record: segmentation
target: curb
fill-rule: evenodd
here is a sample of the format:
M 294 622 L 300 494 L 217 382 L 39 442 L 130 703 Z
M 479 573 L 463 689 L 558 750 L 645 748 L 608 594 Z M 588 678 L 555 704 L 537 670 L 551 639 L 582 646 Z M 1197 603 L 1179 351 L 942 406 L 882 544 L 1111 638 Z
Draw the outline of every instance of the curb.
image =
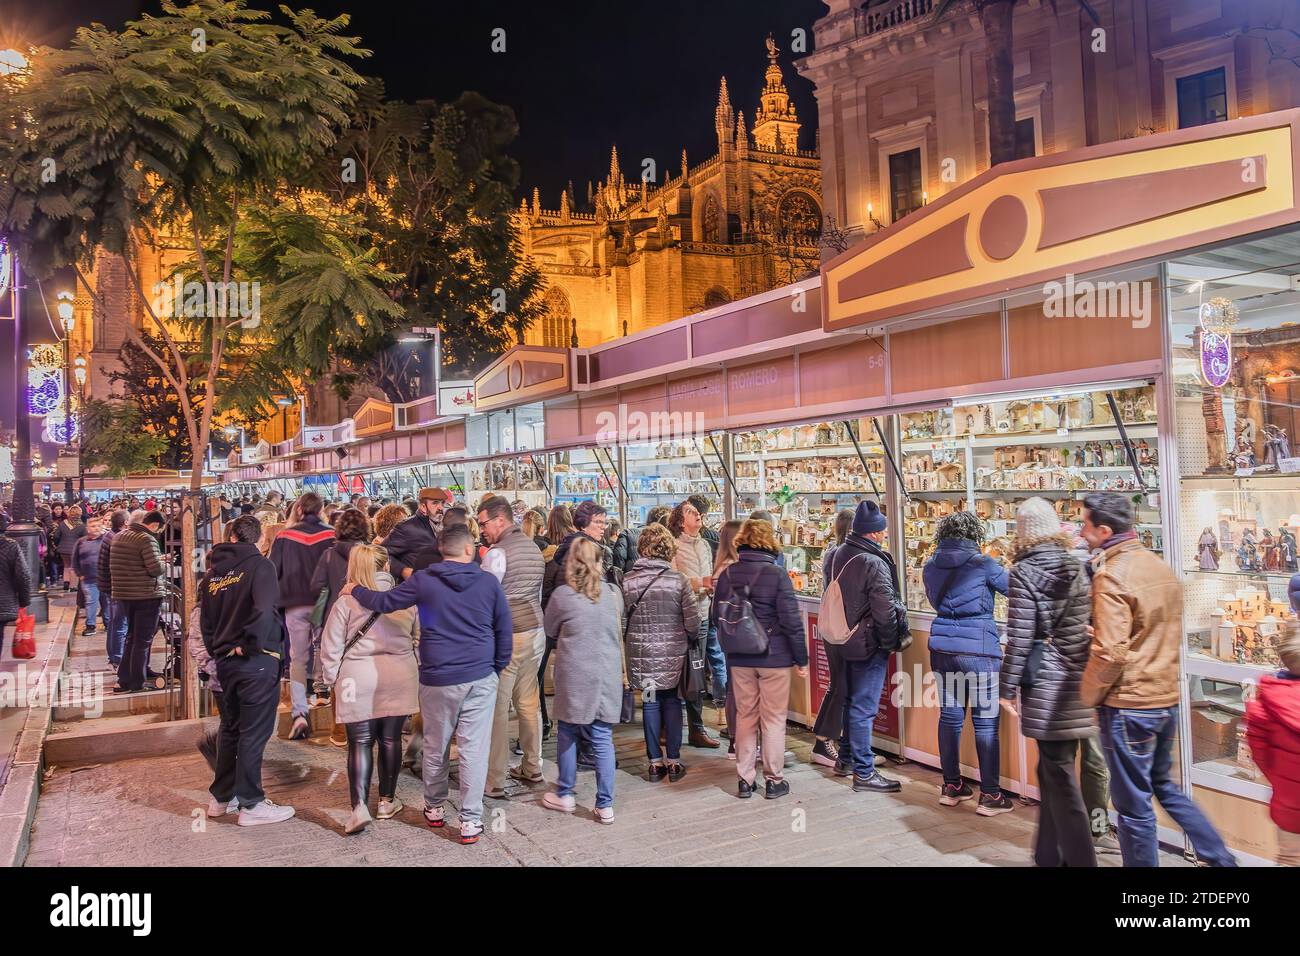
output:
M 31 829 L 44 768 L 43 751 L 45 739 L 51 727 L 54 701 L 47 696 L 28 708 L 21 733 L 17 736 L 14 756 L 0 791 L 0 867 L 21 867 L 27 855 Z M 54 629 L 54 636 L 45 646 L 45 658 L 39 661 L 41 688 L 51 686 L 63 669 L 76 616 L 76 607 L 59 607 L 57 617 L 45 627 Z M 33 670 L 38 661 L 34 660 L 26 663 Z

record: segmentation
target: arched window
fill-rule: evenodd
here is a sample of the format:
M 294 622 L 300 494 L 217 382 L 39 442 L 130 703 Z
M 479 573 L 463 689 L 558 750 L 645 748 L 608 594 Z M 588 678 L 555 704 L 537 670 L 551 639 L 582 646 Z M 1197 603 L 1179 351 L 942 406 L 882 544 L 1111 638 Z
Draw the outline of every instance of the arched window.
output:
M 719 286 L 714 286 L 705 293 L 704 302 L 704 308 L 707 310 L 726 304 L 732 301 L 731 295 L 723 288 Z
M 821 212 L 815 200 L 807 193 L 797 190 L 793 190 L 786 193 L 780 200 L 777 217 L 777 231 L 778 239 L 783 242 L 792 242 L 802 245 L 815 245 L 821 233 Z
M 553 286 L 548 289 L 543 298 L 546 311 L 541 324 L 542 346 L 566 348 L 569 344 L 572 330 L 572 315 L 569 298 L 562 288 Z

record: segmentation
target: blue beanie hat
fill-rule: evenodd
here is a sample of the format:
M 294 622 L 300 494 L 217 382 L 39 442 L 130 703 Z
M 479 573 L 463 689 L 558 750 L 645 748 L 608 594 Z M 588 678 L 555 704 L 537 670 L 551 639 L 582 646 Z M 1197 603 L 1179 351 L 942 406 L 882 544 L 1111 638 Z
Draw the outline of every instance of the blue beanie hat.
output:
M 853 533 L 860 535 L 884 531 L 887 527 L 887 519 L 873 500 L 863 500 L 858 504 L 852 524 L 851 529 Z

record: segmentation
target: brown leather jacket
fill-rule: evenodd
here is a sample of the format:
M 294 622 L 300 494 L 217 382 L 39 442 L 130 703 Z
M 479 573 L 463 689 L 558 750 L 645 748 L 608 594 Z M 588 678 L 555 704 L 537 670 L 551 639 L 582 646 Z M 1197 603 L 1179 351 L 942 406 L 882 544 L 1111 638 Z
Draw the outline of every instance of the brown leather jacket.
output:
M 1175 706 L 1179 700 L 1179 663 L 1182 640 L 1182 587 L 1168 564 L 1133 539 L 1108 548 L 1095 560 L 1092 597 L 1094 635 L 1080 690 L 1081 699 L 1086 705 L 1134 709 L 1152 709 Z

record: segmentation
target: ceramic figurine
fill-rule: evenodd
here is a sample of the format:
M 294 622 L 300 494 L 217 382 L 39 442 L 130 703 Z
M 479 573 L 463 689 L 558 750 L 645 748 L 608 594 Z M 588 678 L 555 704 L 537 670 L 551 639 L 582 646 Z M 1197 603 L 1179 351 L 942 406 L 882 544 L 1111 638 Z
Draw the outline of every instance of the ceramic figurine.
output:
M 1265 445 L 1265 466 L 1277 469 L 1281 459 L 1291 457 L 1288 438 L 1284 430 L 1275 425 L 1269 424 L 1264 427 Z
M 1279 533 L 1279 546 L 1281 553 L 1282 566 L 1286 571 L 1295 572 L 1300 569 L 1297 563 L 1297 543 L 1294 534 L 1286 528 L 1280 528 Z
M 1152 401 L 1145 389 L 1136 402 L 1136 412 L 1138 421 L 1145 422 L 1153 420 L 1155 416 Z
M 1218 570 L 1220 553 L 1218 540 L 1210 527 L 1206 527 L 1198 540 L 1198 563 L 1200 570 Z
M 1245 536 L 1237 552 L 1237 562 L 1239 570 L 1246 572 L 1259 571 L 1258 551 L 1252 538 Z
M 1243 436 L 1239 438 L 1237 448 L 1231 457 L 1235 469 L 1252 469 L 1258 466 L 1252 443 Z
M 1260 545 L 1260 550 L 1262 554 L 1262 568 L 1267 571 L 1276 571 L 1282 569 L 1282 559 L 1281 550 L 1269 530 L 1265 530 Z

